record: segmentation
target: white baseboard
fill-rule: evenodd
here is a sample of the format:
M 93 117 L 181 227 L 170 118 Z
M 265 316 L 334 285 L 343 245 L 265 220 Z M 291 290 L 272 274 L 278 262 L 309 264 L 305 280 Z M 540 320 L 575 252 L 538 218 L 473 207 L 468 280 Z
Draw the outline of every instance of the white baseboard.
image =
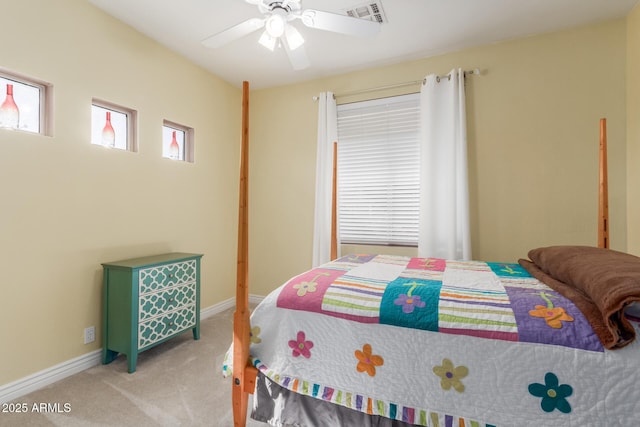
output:
M 231 298 L 226 300 L 212 306 L 200 310 L 200 319 L 203 320 L 214 315 L 219 313 L 227 309 L 235 307 L 235 298 Z M 249 294 L 249 303 L 252 305 L 256 305 L 260 303 L 264 298 L 264 296 Z
M 235 306 L 235 298 L 230 298 L 226 300 L 208 307 L 204 309 L 201 308 L 200 313 L 200 319 L 203 320 L 221 312 L 227 309 L 231 308 Z
M 0 403 L 4 403 L 13 400 L 77 373 L 95 366 L 101 364 L 101 348 L 86 354 L 59 364 L 0 387 Z
M 10 383 L 0 386 L 0 403 L 5 403 L 13 400 L 70 376 L 100 364 L 102 356 L 102 350 L 98 349 L 86 354 L 61 363 Z M 201 310 L 200 315 L 201 320 L 205 319 L 235 306 L 235 298 L 231 298 L 227 300 Z M 250 294 L 249 299 L 250 304 L 258 304 L 264 297 Z
M 265 297 L 260 295 L 250 294 L 249 297 L 249 302 L 250 304 L 254 304 L 256 305 L 260 303 Z

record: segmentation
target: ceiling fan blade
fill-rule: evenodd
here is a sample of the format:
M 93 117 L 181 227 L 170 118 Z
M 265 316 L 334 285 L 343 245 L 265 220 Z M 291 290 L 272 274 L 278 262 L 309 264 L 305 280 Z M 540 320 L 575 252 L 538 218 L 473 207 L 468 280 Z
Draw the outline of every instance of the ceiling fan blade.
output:
M 367 37 L 376 35 L 380 30 L 380 24 L 376 22 L 328 12 L 311 9 L 306 9 L 299 15 L 302 21 L 307 27 L 330 31 L 350 35 L 362 37 Z
M 217 48 L 222 46 L 264 27 L 265 23 L 265 19 L 252 18 L 209 37 L 201 41 L 203 45 L 209 48 Z
M 303 46 L 301 45 L 294 49 L 290 49 L 288 44 L 286 40 L 283 40 L 283 46 L 286 52 L 290 62 L 294 70 L 302 70 L 308 68 L 310 65 L 310 63 Z

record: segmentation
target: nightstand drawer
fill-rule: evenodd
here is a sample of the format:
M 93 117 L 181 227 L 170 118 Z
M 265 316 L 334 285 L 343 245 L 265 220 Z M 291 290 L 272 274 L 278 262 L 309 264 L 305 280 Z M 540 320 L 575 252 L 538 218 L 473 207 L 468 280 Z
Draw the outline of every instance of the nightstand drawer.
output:
M 184 283 L 195 281 L 197 275 L 196 260 L 185 261 L 148 268 L 139 270 L 139 283 L 140 289 L 139 291 L 141 295 L 147 293 L 157 291 L 167 287 L 178 285 Z
M 148 346 L 173 335 L 180 331 L 196 326 L 196 314 L 195 305 L 191 305 L 183 308 L 149 320 L 139 324 L 138 335 L 138 351 Z
M 146 320 L 163 314 L 167 312 L 175 310 L 181 306 L 192 305 L 196 304 L 196 283 L 192 282 L 185 285 L 168 288 L 162 291 L 144 294 L 140 296 L 139 303 L 139 321 L 142 322 Z

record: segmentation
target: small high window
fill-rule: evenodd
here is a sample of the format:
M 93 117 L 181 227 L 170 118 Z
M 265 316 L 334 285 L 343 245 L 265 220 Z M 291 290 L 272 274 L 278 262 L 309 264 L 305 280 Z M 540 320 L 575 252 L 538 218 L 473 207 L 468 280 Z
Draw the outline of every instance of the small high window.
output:
M 175 160 L 182 161 L 193 162 L 193 129 L 188 127 L 164 120 L 162 131 L 162 153 L 163 157 Z
M 0 128 L 16 130 L 47 135 L 51 135 L 49 99 L 51 98 L 52 86 L 37 80 L 0 71 Z
M 105 147 L 131 151 L 137 151 L 135 140 L 136 111 L 110 103 L 94 99 L 92 102 L 92 107 L 91 144 L 100 145 Z

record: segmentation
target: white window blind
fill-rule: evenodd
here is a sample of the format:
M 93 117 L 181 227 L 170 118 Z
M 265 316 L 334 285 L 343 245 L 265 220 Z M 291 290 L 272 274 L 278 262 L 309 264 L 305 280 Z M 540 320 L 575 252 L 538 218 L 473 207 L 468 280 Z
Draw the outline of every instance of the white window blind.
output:
M 417 246 L 419 209 L 419 134 L 420 130 L 419 115 L 419 93 L 339 105 L 337 109 L 338 113 L 338 185 L 340 229 L 341 243 L 358 244 Z

